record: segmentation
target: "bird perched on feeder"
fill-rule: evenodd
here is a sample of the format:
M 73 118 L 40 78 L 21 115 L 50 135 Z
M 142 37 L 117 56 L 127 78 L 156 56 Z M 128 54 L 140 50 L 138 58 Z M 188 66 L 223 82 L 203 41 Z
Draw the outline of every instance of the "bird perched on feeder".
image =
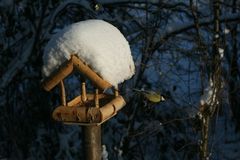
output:
M 162 101 L 165 101 L 165 99 L 163 95 L 160 94 L 162 93 L 159 93 L 152 91 L 141 89 L 142 90 L 136 89 L 134 89 L 132 90 L 142 94 L 147 100 L 154 103 L 158 103 Z

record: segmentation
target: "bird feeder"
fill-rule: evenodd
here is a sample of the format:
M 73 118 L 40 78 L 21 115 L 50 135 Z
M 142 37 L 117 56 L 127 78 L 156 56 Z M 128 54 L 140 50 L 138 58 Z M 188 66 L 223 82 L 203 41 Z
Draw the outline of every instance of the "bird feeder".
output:
M 113 88 L 111 84 L 104 80 L 86 64 L 78 57 L 76 55 L 72 55 L 70 59 L 66 61 L 55 71 L 46 79 L 43 82 L 43 88 L 47 91 L 52 90 L 57 84 L 60 88 L 61 105 L 59 106 L 53 111 L 52 116 L 54 120 L 62 122 L 68 124 L 91 125 L 99 125 L 106 121 L 115 115 L 116 115 L 119 110 L 126 104 L 122 96 L 120 96 L 116 87 L 112 90 L 114 91 L 112 95 L 103 93 L 103 91 L 109 88 Z M 85 81 L 81 81 L 81 95 L 78 96 L 69 101 L 66 100 L 65 88 L 64 83 L 64 79 L 75 71 L 79 72 L 91 81 L 95 88 L 95 93 L 88 93 L 86 87 Z

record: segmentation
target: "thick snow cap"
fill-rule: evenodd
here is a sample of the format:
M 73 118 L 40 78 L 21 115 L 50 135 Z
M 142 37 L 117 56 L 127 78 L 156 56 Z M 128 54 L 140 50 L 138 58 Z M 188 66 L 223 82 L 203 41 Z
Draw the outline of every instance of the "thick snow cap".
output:
M 55 70 L 65 61 L 70 58 L 70 54 L 76 54 L 86 63 L 98 74 L 105 80 L 115 86 L 120 83 L 127 79 L 131 78 L 135 71 L 135 68 L 130 49 L 129 45 L 127 41 L 118 29 L 112 25 L 102 20 L 86 20 L 71 25 L 58 32 L 57 34 L 53 36 L 47 45 L 44 51 L 43 60 L 43 74 L 46 78 L 48 76 Z

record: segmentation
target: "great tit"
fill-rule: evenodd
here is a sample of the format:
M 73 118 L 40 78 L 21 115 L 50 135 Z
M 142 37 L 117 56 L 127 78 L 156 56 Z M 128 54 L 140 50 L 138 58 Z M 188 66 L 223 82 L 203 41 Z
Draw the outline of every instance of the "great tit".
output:
M 153 91 L 144 90 L 140 89 L 142 90 L 137 89 L 133 89 L 133 91 L 135 91 L 139 93 L 143 94 L 144 97 L 147 97 L 145 98 L 151 102 L 156 103 L 162 102 L 160 101 L 165 101 L 165 98 L 160 94 L 162 93 L 158 93 Z

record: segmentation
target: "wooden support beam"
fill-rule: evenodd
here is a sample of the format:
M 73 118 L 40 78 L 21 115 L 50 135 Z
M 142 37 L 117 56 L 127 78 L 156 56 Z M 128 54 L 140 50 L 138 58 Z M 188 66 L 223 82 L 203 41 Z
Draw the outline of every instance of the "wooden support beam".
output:
M 98 108 L 99 108 L 99 96 L 98 89 L 95 89 L 95 107 Z
M 98 88 L 104 90 L 111 87 L 112 85 L 106 81 L 104 80 L 88 66 L 82 61 L 77 57 L 73 55 L 72 55 L 71 59 L 73 63 L 74 67 L 75 68 L 83 74 Z
M 92 126 L 84 126 L 83 128 L 84 134 L 83 141 L 85 152 L 85 159 L 88 160 L 101 160 L 101 155 L 102 151 L 101 146 L 101 126 L 94 125 Z
M 52 116 L 57 121 L 69 122 L 76 123 L 84 124 L 85 122 L 85 125 L 100 124 L 104 122 L 115 115 L 126 103 L 121 95 L 117 97 L 114 97 L 110 98 L 106 97 L 109 101 L 108 103 L 103 106 L 100 106 L 101 102 L 100 102 L 99 107 L 99 108 L 95 106 L 97 105 L 89 106 L 85 106 L 83 102 L 81 101 L 81 97 L 78 97 L 74 99 L 70 102 L 68 102 L 69 106 L 68 107 L 64 106 L 60 106 L 55 109 Z M 95 95 L 91 95 L 88 99 L 88 101 L 92 101 L 93 103 L 91 104 L 94 104 L 96 96 Z M 100 100 L 101 101 L 101 97 L 104 97 L 101 95 L 99 95 Z
M 65 106 L 67 105 L 66 102 L 66 96 L 64 84 L 63 80 L 61 81 L 60 82 L 60 89 L 61 103 L 64 107 Z
M 72 61 L 65 61 L 67 62 L 63 63 L 61 67 L 47 78 L 42 84 L 43 88 L 47 91 L 49 91 L 56 86 L 56 85 L 70 74 L 72 73 L 73 69 L 73 65 Z
M 86 102 L 87 98 L 86 89 L 86 84 L 85 79 L 83 82 L 82 80 L 81 87 L 81 98 L 82 102 Z

